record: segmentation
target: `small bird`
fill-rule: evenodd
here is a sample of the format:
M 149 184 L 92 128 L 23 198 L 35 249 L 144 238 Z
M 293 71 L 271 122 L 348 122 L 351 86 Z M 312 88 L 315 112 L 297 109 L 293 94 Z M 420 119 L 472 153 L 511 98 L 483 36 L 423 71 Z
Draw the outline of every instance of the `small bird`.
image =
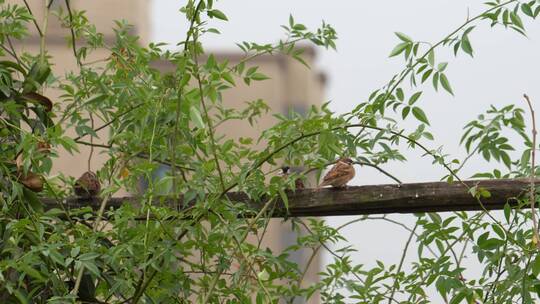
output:
M 34 192 L 40 192 L 43 190 L 43 186 L 44 184 L 42 176 L 31 172 L 28 172 L 28 174 L 20 178 L 20 182 L 29 189 L 33 191 Z
M 305 186 L 302 179 L 301 178 L 297 178 L 296 180 L 295 178 L 295 188 L 296 190 L 300 190 L 305 189 Z M 282 175 L 283 179 L 287 179 L 289 175 L 290 167 L 288 166 L 284 166 L 280 169 L 282 170 Z
M 44 154 L 49 154 L 51 151 L 51 145 L 46 141 L 38 141 L 37 146 L 37 151 Z
M 76 195 L 80 197 L 87 198 L 96 196 L 100 192 L 101 188 L 100 183 L 96 174 L 92 171 L 88 171 L 83 173 L 79 179 L 75 182 L 74 187 L 74 191 Z
M 341 157 L 331 169 L 324 177 L 322 183 L 317 187 L 320 188 L 330 185 L 336 188 L 340 188 L 345 187 L 348 182 L 355 176 L 355 170 L 353 165 L 353 161 L 349 158 L 345 157 Z

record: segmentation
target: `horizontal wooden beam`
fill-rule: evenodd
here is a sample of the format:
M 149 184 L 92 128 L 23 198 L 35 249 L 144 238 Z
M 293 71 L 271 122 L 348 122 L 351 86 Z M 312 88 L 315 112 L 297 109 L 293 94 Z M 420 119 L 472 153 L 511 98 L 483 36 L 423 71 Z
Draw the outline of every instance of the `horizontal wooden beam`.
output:
M 296 191 L 288 191 L 289 211 L 287 216 L 325 216 L 406 213 L 482 210 L 482 208 L 476 199 L 471 195 L 463 184 L 456 182 L 451 184 L 444 182 L 429 182 L 403 184 L 399 186 L 395 184 L 379 185 L 353 186 L 343 189 L 337 189 L 327 188 L 318 190 L 314 189 L 308 189 Z M 467 181 L 463 182 L 469 187 L 478 186 L 490 192 L 490 197 L 482 197 L 482 202 L 487 210 L 502 209 L 507 201 L 512 205 L 517 204 L 517 198 L 524 194 L 530 182 L 526 179 L 499 179 L 493 180 Z M 101 202 L 100 198 L 68 198 L 64 204 L 69 208 L 77 208 L 88 206 L 97 209 Z M 117 208 L 126 203 L 130 204 L 139 205 L 141 197 L 122 197 L 120 198 L 111 198 L 106 205 L 110 208 Z M 256 210 L 263 204 L 249 200 L 246 194 L 241 192 L 232 192 L 228 194 L 229 200 L 247 203 Z M 45 197 L 42 201 L 47 209 L 54 208 L 60 208 L 58 201 Z M 176 202 L 171 198 L 161 198 L 160 203 L 175 207 L 184 205 L 181 200 Z M 276 208 L 273 217 L 285 217 L 288 213 L 282 208 Z M 283 206 L 283 202 L 278 202 L 278 206 Z

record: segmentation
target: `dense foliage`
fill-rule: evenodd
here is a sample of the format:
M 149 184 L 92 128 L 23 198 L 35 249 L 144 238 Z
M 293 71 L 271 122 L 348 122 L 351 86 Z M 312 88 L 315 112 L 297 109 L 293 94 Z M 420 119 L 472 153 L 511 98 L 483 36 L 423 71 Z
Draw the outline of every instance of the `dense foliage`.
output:
M 295 298 L 309 298 L 318 291 L 324 303 L 430 303 L 532 303 L 540 297 L 540 260 L 534 210 L 527 207 L 530 197 L 523 197 L 523 209 L 506 207 L 500 220 L 487 211 L 475 213 L 457 212 L 445 217 L 435 214 L 416 214 L 416 225 L 410 228 L 400 264 L 390 266 L 379 261 L 373 269 L 351 263 L 352 246 L 332 250 L 330 244 L 343 240 L 338 228 L 329 227 L 322 219 L 287 219 L 298 234 L 297 243 L 282 252 L 273 252 L 259 243 L 246 241 L 251 235 L 263 240 L 269 220 L 267 214 L 280 202 L 287 206 L 287 192 L 301 175 L 293 174 L 284 180 L 275 173 L 283 163 L 321 171 L 339 156 L 348 155 L 357 162 L 377 166 L 393 161 L 407 161 L 402 149 L 419 149 L 429 160 L 448 169 L 447 182 L 461 182 L 459 172 L 468 160 L 477 156 L 500 165 L 498 170 L 477 173 L 476 177 L 501 178 L 531 175 L 532 128 L 527 128 L 523 120 L 527 112 L 512 104 L 499 109 L 492 107 L 465 126 L 462 142 L 469 155 L 462 161 L 429 146 L 437 147 L 435 136 L 429 132 L 429 115 L 421 107 L 422 87 L 429 81 L 433 87 L 454 94 L 446 73 L 447 63 L 436 60 L 437 49 L 449 47 L 457 54 L 473 55 L 470 35 L 478 25 L 502 26 L 524 34 L 523 18 L 536 18 L 540 12 L 540 1 L 487 1 L 486 10 L 432 45 L 396 32 L 399 42 L 389 56 L 404 56 L 405 68 L 348 113 L 336 115 L 325 106 L 311 109 L 304 115 L 277 115 L 278 123 L 257 138 L 229 139 L 216 132 L 216 127 L 226 120 L 246 120 L 252 123 L 272 110 L 261 100 L 248 103 L 244 109 L 227 108 L 221 94 L 243 80 L 246 84 L 267 79 L 249 60 L 264 54 L 285 53 L 303 62 L 299 41 L 335 49 L 336 32 L 328 23 L 313 31 L 291 18 L 283 28 L 287 37 L 275 44 L 239 43 L 246 57 L 235 65 L 205 53 L 200 36 L 220 34 L 216 26 L 228 19 L 212 0 L 188 1 L 181 11 L 190 27 L 177 51 L 164 51 L 161 44 L 140 45 L 126 22 L 116 22 L 115 41 L 109 44 L 82 12 L 72 10 L 66 0 L 64 10 L 48 10 L 43 20 L 36 19 L 25 3 L 7 4 L 0 0 L 0 271 L 0 303 L 66 303 L 78 301 L 89 303 L 292 303 Z M 110 160 L 97 172 L 102 185 L 100 208 L 63 209 L 64 199 L 72 194 L 74 176 L 48 176 L 60 148 L 77 154 L 80 144 L 106 148 Z M 52 75 L 50 65 L 54 60 L 46 50 L 47 18 L 58 18 L 71 34 L 68 39 L 79 68 L 64 75 Z M 302 284 L 306 270 L 288 260 L 288 256 L 304 247 L 314 254 L 327 249 L 334 260 L 321 271 L 320 281 L 311 287 Z M 149 184 L 138 205 L 127 204 L 117 209 L 107 208 L 108 200 L 121 188 L 135 192 L 142 176 Z M 14 46 L 29 36 L 29 27 L 39 34 L 42 44 L 38 53 L 19 52 Z M 258 212 L 225 196 L 229 191 L 243 191 L 260 204 Z M 157 200 L 163 193 L 195 203 L 189 207 L 173 208 Z M 464 275 L 466 258 L 484 269 L 479 276 Z M 150 65 L 157 60 L 169 61 L 176 70 L 164 74 Z M 39 200 L 43 197 L 55 198 L 60 208 L 45 210 Z M 480 203 L 490 193 L 475 186 L 469 191 Z M 110 56 L 96 62 L 87 59 L 98 50 L 106 50 Z M 165 163 L 170 169 L 163 178 L 155 178 L 154 171 Z M 109 138 L 97 138 L 96 131 L 110 126 Z M 418 126 L 413 130 L 402 129 L 401 122 L 408 120 Z M 416 254 L 413 264 L 404 266 L 405 254 Z M 406 251 L 414 239 L 419 247 L 416 253 Z M 62 92 L 59 99 L 46 97 L 54 90 Z M 254 149 L 257 142 L 265 142 L 265 149 Z M 427 291 L 434 287 L 439 298 Z M 364 216 L 346 225 L 370 218 Z M 78 136 L 68 136 L 70 129 Z

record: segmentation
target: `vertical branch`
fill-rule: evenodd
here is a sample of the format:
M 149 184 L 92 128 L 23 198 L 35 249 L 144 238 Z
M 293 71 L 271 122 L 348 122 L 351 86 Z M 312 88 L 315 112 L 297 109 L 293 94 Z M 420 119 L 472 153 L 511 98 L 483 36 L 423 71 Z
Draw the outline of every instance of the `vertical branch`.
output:
M 11 49 L 8 49 L 3 46 L 2 47 L 3 49 L 15 59 L 20 66 L 25 67 L 26 67 L 26 64 L 23 63 L 18 56 L 16 51 L 11 40 L 9 36 L 5 36 L 7 41 L 10 48 Z
M 91 163 L 93 155 L 94 149 L 93 141 L 93 137 L 91 134 L 90 139 L 90 151 L 87 162 L 87 171 L 91 171 Z M 89 114 L 89 115 L 91 123 L 91 128 L 94 129 L 94 121 L 93 116 L 91 111 Z
M 75 32 L 73 28 L 73 14 L 70 5 L 70 0 L 65 0 L 66 7 L 68 12 L 70 24 L 69 29 L 70 27 L 71 40 L 72 38 L 71 45 L 73 53 L 79 67 L 82 67 L 82 62 L 81 64 L 80 58 L 77 53 L 76 42 L 76 37 Z M 52 5 L 52 0 L 51 3 Z
M 411 241 L 418 227 L 418 220 L 411 232 L 403 250 L 399 264 L 397 269 L 396 270 L 395 279 L 392 288 L 390 296 L 388 299 L 388 304 L 392 304 L 391 303 L 394 298 L 394 295 L 397 288 L 399 284 L 398 283 L 398 278 L 404 263 L 405 258 Z
M 533 229 L 534 237 L 533 242 L 538 249 L 540 249 L 540 237 L 538 231 L 538 224 L 536 215 L 535 204 L 536 197 L 535 180 L 535 162 L 536 140 L 537 131 L 536 128 L 535 113 L 532 104 L 528 95 L 524 94 L 523 96 L 525 99 L 529 107 L 532 119 L 532 136 L 531 159 L 530 186 L 529 195 L 531 210 L 531 214 L 533 225 Z
M 239 240 L 233 232 L 231 234 L 237 244 L 242 244 L 246 239 L 249 235 L 250 231 L 254 228 L 257 222 L 265 213 L 268 208 L 273 202 L 275 200 L 268 200 L 265 204 L 253 219 L 249 223 L 246 230 L 243 235 Z M 208 303 L 219 279 L 225 270 L 224 268 L 219 268 L 215 273 L 212 279 L 211 279 L 209 287 L 207 293 L 203 295 L 203 299 L 201 303 Z M 236 253 L 234 251 L 231 255 L 231 259 Z M 241 251 L 241 246 L 238 246 L 237 250 Z M 227 224 L 223 222 L 226 228 Z M 221 220 L 219 216 L 217 218 Z
M 45 1 L 44 17 L 40 38 L 40 63 L 43 64 L 45 63 L 45 41 L 48 24 L 49 9 L 50 7 L 46 0 Z
M 43 35 L 43 34 L 38 24 L 30 7 L 27 1 L 28 0 L 23 0 L 24 3 L 28 11 L 32 17 L 32 21 L 35 26 L 37 31 L 38 31 L 39 36 L 42 37 Z
M 193 53 L 196 69 L 194 75 L 196 78 L 200 95 L 200 100 L 203 110 L 204 114 L 206 118 L 209 130 L 208 129 L 212 152 L 216 166 L 219 176 L 221 185 L 224 192 L 226 188 L 224 181 L 223 174 L 220 166 L 218 157 L 216 151 L 216 143 L 214 135 L 214 129 L 211 118 L 209 114 L 205 103 L 204 96 L 204 92 L 202 87 L 202 83 L 199 71 L 198 57 L 194 48 Z M 194 34 L 194 39 L 193 37 L 194 45 L 195 49 L 198 36 Z
M 172 171 L 173 193 L 177 199 L 178 197 L 176 190 L 177 190 L 176 157 L 175 148 L 176 148 L 178 132 L 178 127 L 180 119 L 180 105 L 185 85 L 179 88 L 178 95 L 178 101 L 176 102 L 174 131 L 172 135 L 171 146 L 171 155 L 172 165 L 171 169 Z M 194 30 L 194 25 L 196 21 L 203 4 L 203 0 L 200 0 L 196 7 L 190 20 L 190 24 L 184 42 L 184 49 L 183 56 L 186 58 L 188 54 L 188 50 L 189 41 Z M 185 174 L 182 168 L 178 168 L 181 174 L 183 180 L 187 185 L 187 179 Z
M 96 232 L 100 224 L 108 201 L 110 197 L 110 193 L 109 195 L 108 193 L 102 201 L 100 207 L 98 211 L 97 217 L 94 223 L 92 228 L 93 232 Z M 80 286 L 84 272 L 85 268 L 84 264 L 81 264 L 81 266 L 77 275 L 76 281 L 73 288 L 71 292 L 71 294 L 77 296 Z

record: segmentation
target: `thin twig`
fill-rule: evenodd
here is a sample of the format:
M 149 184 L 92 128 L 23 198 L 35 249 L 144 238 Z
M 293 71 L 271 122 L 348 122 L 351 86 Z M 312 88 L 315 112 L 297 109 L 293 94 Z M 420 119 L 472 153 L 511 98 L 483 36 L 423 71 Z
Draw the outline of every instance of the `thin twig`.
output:
M 82 68 L 82 64 L 80 58 L 77 53 L 76 42 L 76 37 L 75 32 L 73 28 L 73 16 L 72 11 L 70 5 L 70 0 L 65 0 L 66 7 L 68 12 L 70 24 L 69 26 L 71 37 L 71 45 L 73 54 L 76 60 L 79 67 Z
M 105 144 L 93 143 L 80 140 L 76 140 L 75 142 L 82 145 L 94 147 L 106 149 L 111 149 L 112 147 L 112 145 Z
M 97 132 L 107 127 L 112 124 L 116 121 L 123 116 L 140 107 L 144 104 L 140 103 L 114 116 L 111 120 L 104 124 L 94 130 L 94 132 Z M 90 134 L 90 132 L 86 132 L 81 135 L 74 138 L 73 140 L 76 141 Z
M 40 37 L 44 35 L 43 34 L 38 24 L 30 7 L 27 1 L 28 0 L 23 0 L 24 3 L 28 11 L 32 17 L 32 20 Z
M 240 244 L 243 243 L 248 236 L 250 231 L 252 230 L 256 223 L 259 219 L 266 211 L 269 206 L 273 203 L 273 200 L 269 200 L 271 201 L 266 202 L 262 209 L 258 213 L 250 222 L 244 234 L 240 240 L 238 240 L 233 232 L 232 235 L 235 239 L 235 241 L 239 241 Z M 216 273 L 212 279 L 208 290 L 204 297 L 203 301 L 200 303 L 207 303 L 210 298 L 215 287 L 221 275 L 225 269 L 222 268 Z M 231 257 L 235 255 L 231 254 Z M 237 248 L 240 250 L 242 248 Z
M 94 151 L 93 136 L 91 136 L 90 139 L 90 150 L 87 162 L 87 171 L 90 172 L 91 170 L 91 163 Z M 94 121 L 93 117 L 92 112 L 89 112 L 89 116 L 91 123 L 91 128 L 94 129 Z
M 142 283 L 147 276 L 147 270 L 148 266 L 146 265 L 149 258 L 146 258 L 148 249 L 147 241 L 148 239 L 148 232 L 150 217 L 150 208 L 152 204 L 153 192 L 154 190 L 153 179 L 151 176 L 147 176 L 149 183 L 150 194 L 147 201 L 148 205 L 142 206 L 147 208 L 145 229 L 144 238 L 143 245 L 144 243 L 144 254 L 145 258 L 141 276 L 138 286 L 133 297 L 133 303 L 138 303 L 138 301 L 146 289 L 157 273 L 157 271 L 155 271 L 150 275 L 143 288 L 142 289 L 140 283 Z M 160 110 L 156 110 L 154 119 L 150 141 L 149 146 L 150 147 L 149 154 L 149 161 L 151 162 L 153 158 L 153 145 L 157 128 L 157 124 L 158 120 L 157 114 Z M 160 108 L 163 96 L 158 102 L 158 106 Z
M 101 222 L 105 208 L 110 197 L 109 195 L 108 195 L 103 198 L 102 202 L 98 211 L 97 217 L 94 223 L 93 228 L 93 232 L 96 232 Z M 81 264 L 76 280 L 73 290 L 71 292 L 72 295 L 77 295 L 79 290 L 82 278 L 85 268 L 84 264 Z
M 441 256 L 435 262 L 434 260 L 434 264 L 440 263 L 441 259 L 446 258 L 446 254 L 450 249 L 450 247 L 452 247 L 456 245 L 461 239 L 462 238 L 468 234 L 468 231 L 463 231 L 458 237 L 454 239 L 452 243 L 448 246 L 441 252 Z M 480 225 L 482 217 L 487 214 L 485 213 L 477 213 L 472 219 L 472 224 L 471 222 L 470 226 L 475 225 Z M 435 267 L 431 267 L 425 277 L 430 277 L 437 268 Z M 411 293 L 408 298 L 406 302 L 407 303 L 411 303 L 412 299 L 415 294 L 416 293 Z
M 388 304 L 392 304 L 391 303 L 394 298 L 394 295 L 396 290 L 398 286 L 398 278 L 404 263 L 404 262 L 409 246 L 412 239 L 415 234 L 415 232 L 418 227 L 418 220 L 411 232 L 403 250 L 399 264 L 397 270 L 396 268 L 395 277 L 394 284 L 393 284 L 391 292 L 390 297 L 388 300 Z
M 446 36 L 441 40 L 428 49 L 422 56 L 418 58 L 414 64 L 408 65 L 406 69 L 395 75 L 389 83 L 387 91 L 383 100 L 386 101 L 392 93 L 411 71 L 413 71 L 416 66 L 423 62 L 424 59 L 435 49 L 440 45 L 444 43 L 450 39 L 454 35 L 474 21 L 483 17 L 488 13 L 492 11 L 496 10 L 509 4 L 518 1 L 516 0 L 511 0 L 499 4 L 490 8 L 470 19 L 469 18 L 461 25 L 452 32 Z M 401 74 L 400 78 L 392 85 L 392 83 L 396 77 L 397 77 Z
M 365 219 L 376 220 L 382 220 L 399 226 L 409 232 L 413 232 L 413 230 L 406 225 L 398 221 L 393 220 L 385 216 L 378 217 L 370 216 Z M 436 258 L 440 258 L 440 256 L 436 254 L 434 250 L 428 245 L 424 245 L 432 255 Z M 415 237 L 420 240 L 421 236 L 416 233 L 415 232 Z
M 535 207 L 536 194 L 535 179 L 535 163 L 536 137 L 537 133 L 535 117 L 535 113 L 532 104 L 528 95 L 524 94 L 523 96 L 525 99 L 529 107 L 532 119 L 532 140 L 531 155 L 530 188 L 529 197 L 530 195 L 531 216 L 532 218 L 534 238 L 533 242 L 536 247 L 540 250 L 540 236 L 539 236 L 537 219 Z
M 183 96 L 185 85 L 179 88 L 178 93 L 175 111 L 175 119 L 174 130 L 172 134 L 171 145 L 171 159 L 173 164 L 177 163 L 176 162 L 176 153 L 177 137 L 179 132 L 178 128 L 180 120 L 180 106 L 181 100 Z M 199 14 L 199 10 L 201 9 L 204 2 L 203 1 L 199 1 L 191 17 L 190 24 L 184 42 L 184 50 L 183 55 L 186 59 L 188 55 L 188 47 L 190 38 L 194 31 L 193 28 Z M 171 169 L 172 176 L 173 190 L 173 194 L 178 197 L 178 190 L 176 168 L 174 165 Z M 179 168 L 182 178 L 185 184 L 189 184 L 188 183 L 184 170 Z
M 9 46 L 11 50 L 11 53 L 9 50 L 2 46 L 5 51 L 13 57 L 14 57 L 18 64 L 23 67 L 27 67 L 21 59 L 20 61 L 20 59 L 16 53 L 15 49 L 11 40 L 9 36 L 5 36 Z
M 331 248 L 330 249 L 322 239 L 318 238 L 318 241 L 321 246 L 327 250 L 330 254 L 336 258 L 341 262 L 344 263 L 344 261 L 343 257 L 334 252 Z M 299 223 L 303 226 L 306 231 L 312 235 L 316 235 L 302 219 L 298 219 Z M 362 280 L 358 273 L 354 271 L 350 271 L 350 272 L 357 280 L 363 284 L 365 284 L 365 280 Z M 388 296 L 381 294 L 384 298 L 390 299 Z M 395 302 L 396 303 L 400 303 L 394 299 L 390 300 Z
M 403 183 L 399 179 L 383 169 L 377 165 L 370 163 L 366 162 L 362 162 L 356 161 L 358 162 L 353 162 L 355 163 L 364 166 L 368 166 L 376 169 L 385 175 L 392 179 L 398 183 L 398 185 L 402 185 Z
M 495 292 L 494 292 L 497 286 L 496 286 L 499 280 L 502 275 L 506 270 L 507 269 L 502 269 L 503 265 L 503 257 L 501 257 L 497 262 L 497 274 L 495 280 L 491 283 L 487 285 L 491 285 L 490 286 L 485 295 L 482 303 L 488 303 L 489 298 L 490 294 L 494 297 L 495 297 Z M 509 230 L 510 229 L 511 230 L 514 225 L 517 221 L 518 217 L 516 213 L 510 224 Z M 501 252 L 505 253 L 507 252 L 508 244 L 508 238 L 506 238 L 504 244 L 504 246 Z M 465 249 L 466 244 L 467 246 L 467 241 L 463 247 L 462 256 Z
M 200 101 L 207 121 L 208 127 L 208 133 L 211 145 L 212 152 L 220 180 L 221 187 L 224 192 L 225 188 L 225 184 L 223 175 L 220 163 L 217 154 L 216 149 L 216 143 L 214 135 L 214 129 L 212 121 L 207 109 L 204 97 L 204 91 L 202 87 L 202 83 L 199 71 L 198 57 L 196 53 L 197 51 L 193 49 L 193 55 L 195 63 L 196 69 L 194 74 L 197 81 L 199 91 Z M 198 36 L 194 35 L 194 41 L 196 45 L 197 37 Z
M 298 287 L 300 288 L 307 273 L 311 264 L 319 251 L 322 247 L 323 246 L 319 243 L 317 247 L 313 249 L 311 256 L 310 256 L 306 265 L 298 281 Z M 335 229 L 337 233 L 338 232 L 344 228 L 357 222 L 367 220 L 365 219 L 369 219 L 365 217 L 359 217 L 355 219 L 345 223 Z M 294 296 L 287 302 L 290 304 L 294 303 L 296 296 Z

